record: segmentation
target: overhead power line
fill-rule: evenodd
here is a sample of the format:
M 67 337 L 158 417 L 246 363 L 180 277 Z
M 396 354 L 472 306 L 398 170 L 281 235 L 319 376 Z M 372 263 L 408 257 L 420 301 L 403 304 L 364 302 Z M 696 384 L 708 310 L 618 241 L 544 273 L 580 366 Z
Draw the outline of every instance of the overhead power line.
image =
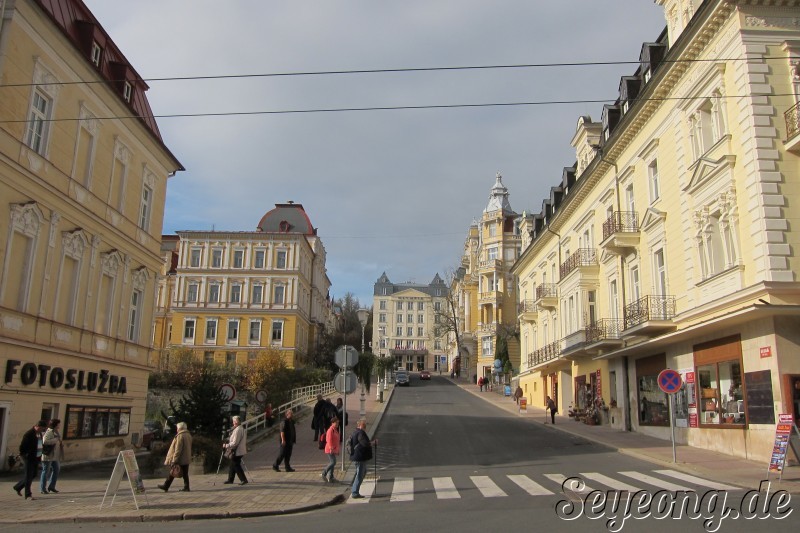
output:
M 157 119 L 180 118 L 213 117 L 267 115 L 330 113 L 386 111 L 473 108 L 531 106 L 584 104 L 591 103 L 613 103 L 616 99 L 581 99 L 579 100 L 562 100 L 482 103 L 414 105 L 329 108 L 244 111 L 193 113 L 155 114 L 151 116 Z M 641 101 L 689 101 L 693 100 L 745 98 L 754 95 L 726 95 L 722 97 L 703 96 L 652 98 L 631 100 L 631 105 Z M 145 118 L 135 115 L 123 115 L 119 116 L 92 117 L 97 120 L 116 120 Z M 40 119 L 44 122 L 66 122 L 83 120 L 79 117 Z M 15 120 L 0 120 L 0 123 L 28 123 L 30 119 L 17 119 Z M 790 96 L 795 97 L 794 93 L 768 95 L 773 97 Z
M 600 66 L 627 65 L 639 65 L 641 61 L 600 61 L 592 62 L 577 62 L 536 63 L 464 66 L 426 67 L 337 70 L 264 73 L 252 73 L 221 75 L 205 75 L 141 78 L 146 82 L 214 80 L 258 78 L 318 76 L 336 75 L 372 74 L 453 71 L 508 69 L 549 68 Z M 111 80 L 99 79 L 97 80 L 87 80 L 63 82 L 0 84 L 0 88 L 29 87 L 35 85 L 84 85 L 122 82 L 128 80 Z M 707 59 L 665 60 L 661 63 L 687 63 L 747 61 L 747 58 L 713 58 Z M 786 59 L 777 57 L 768 59 Z

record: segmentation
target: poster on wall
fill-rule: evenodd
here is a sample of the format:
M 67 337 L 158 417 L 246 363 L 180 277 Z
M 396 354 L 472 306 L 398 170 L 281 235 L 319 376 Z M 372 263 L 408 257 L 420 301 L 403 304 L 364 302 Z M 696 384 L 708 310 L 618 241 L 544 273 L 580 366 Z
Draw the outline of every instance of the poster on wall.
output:
M 601 370 L 597 368 L 596 373 L 596 395 L 598 400 L 602 398 L 602 391 Z
M 675 427 L 685 428 L 697 426 L 691 426 L 691 403 L 694 392 L 694 373 L 692 368 L 686 369 L 679 369 L 678 372 L 681 376 L 683 382 L 680 389 L 674 394 L 675 398 Z M 688 384 L 688 377 L 691 373 L 692 383 Z
M 684 382 L 684 386 L 686 394 L 688 417 L 688 427 L 692 428 L 696 428 L 699 426 L 698 421 L 698 417 L 696 389 L 696 377 L 693 369 L 687 369 L 685 372 L 681 371 Z

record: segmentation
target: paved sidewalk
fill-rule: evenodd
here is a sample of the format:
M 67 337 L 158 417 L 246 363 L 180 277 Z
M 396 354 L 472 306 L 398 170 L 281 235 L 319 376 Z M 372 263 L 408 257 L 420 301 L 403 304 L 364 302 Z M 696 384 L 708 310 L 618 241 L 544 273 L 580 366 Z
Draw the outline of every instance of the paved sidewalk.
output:
M 478 386 L 463 380 L 450 380 L 455 384 L 516 416 L 527 418 L 533 423 L 544 426 L 555 431 L 563 431 L 610 447 L 624 454 L 661 464 L 665 467 L 678 470 L 701 477 L 743 487 L 749 489 L 758 489 L 760 481 L 766 479 L 768 463 L 748 460 L 717 452 L 686 445 L 676 445 L 677 463 L 673 463 L 671 441 L 664 440 L 634 432 L 630 432 L 614 429 L 607 425 L 593 426 L 577 422 L 567 416 L 557 414 L 555 426 L 549 423 L 549 413 L 545 414 L 544 408 L 529 405 L 526 413 L 520 413 L 517 405 L 511 397 L 506 397 L 496 392 L 481 392 Z M 778 476 L 774 473 L 769 477 L 772 481 L 772 491 L 783 489 L 793 493 L 800 493 L 800 466 L 787 466 L 783 474 L 782 481 L 778 483 Z
M 337 461 L 336 476 L 340 483 L 329 484 L 321 480 L 321 472 L 329 460 L 314 441 L 308 414 L 313 406 L 313 402 L 303 411 L 307 414 L 297 421 L 297 440 L 291 462 L 295 472 L 273 472 L 272 465 L 278 453 L 277 436 L 271 436 L 254 445 L 244 459 L 250 482 L 245 486 L 223 484 L 227 477 L 227 468 L 218 474 L 190 476 L 191 493 L 179 492 L 183 481 L 176 478 L 167 494 L 155 487 L 165 479 L 161 476 L 144 478 L 146 493 L 137 496 L 139 507 L 137 511 L 126 477 L 120 483 L 116 498 L 111 506 L 110 497 L 100 509 L 113 467 L 113 462 L 101 477 L 102 468 L 93 467 L 94 476 L 71 469 L 62 472 L 58 484 L 59 494 L 40 495 L 38 479 L 33 484 L 34 500 L 26 500 L 17 496 L 12 487 L 19 477 L 2 477 L 5 487 L 0 493 L 0 524 L 33 523 L 160 521 L 264 516 L 305 511 L 345 501 L 354 470 L 343 471 Z M 385 402 L 380 404 L 375 398 L 377 386 L 373 383 L 365 403 L 367 431 L 372 436 L 394 391 L 391 386 L 384 392 Z M 347 397 L 349 424 L 346 428 L 347 436 L 354 429 L 360 413 L 360 390 Z

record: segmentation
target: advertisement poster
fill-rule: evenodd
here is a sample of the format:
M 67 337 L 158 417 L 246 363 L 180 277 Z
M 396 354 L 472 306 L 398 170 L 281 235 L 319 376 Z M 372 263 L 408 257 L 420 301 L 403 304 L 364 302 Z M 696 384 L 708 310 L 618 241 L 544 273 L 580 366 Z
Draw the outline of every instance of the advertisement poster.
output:
M 601 371 L 599 368 L 596 372 L 596 378 L 597 394 L 597 398 L 602 398 L 602 386 L 601 375 Z
M 678 372 L 681 376 L 683 382 L 679 391 L 675 393 L 675 427 L 685 428 L 688 427 L 697 427 L 696 404 L 693 404 L 694 400 L 694 372 L 692 368 L 686 369 L 679 369 Z M 695 415 L 694 420 L 694 425 L 692 425 L 692 410 L 693 406 Z
M 774 445 L 768 470 L 771 472 L 782 472 L 784 466 L 788 445 L 793 423 L 791 414 L 779 414 Z

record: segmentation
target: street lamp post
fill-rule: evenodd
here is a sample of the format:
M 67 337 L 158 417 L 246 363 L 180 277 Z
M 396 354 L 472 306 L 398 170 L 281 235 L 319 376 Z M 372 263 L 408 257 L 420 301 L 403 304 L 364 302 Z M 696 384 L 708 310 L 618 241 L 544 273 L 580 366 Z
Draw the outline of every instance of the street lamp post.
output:
M 362 327 L 362 332 L 361 353 L 365 353 L 365 329 L 369 315 L 369 310 L 362 308 L 357 311 L 358 319 Z M 360 403 L 360 416 L 363 420 L 366 414 L 366 410 L 365 405 L 366 401 L 365 390 L 365 384 L 362 380 Z M 365 376 L 365 379 L 369 379 L 369 376 Z

